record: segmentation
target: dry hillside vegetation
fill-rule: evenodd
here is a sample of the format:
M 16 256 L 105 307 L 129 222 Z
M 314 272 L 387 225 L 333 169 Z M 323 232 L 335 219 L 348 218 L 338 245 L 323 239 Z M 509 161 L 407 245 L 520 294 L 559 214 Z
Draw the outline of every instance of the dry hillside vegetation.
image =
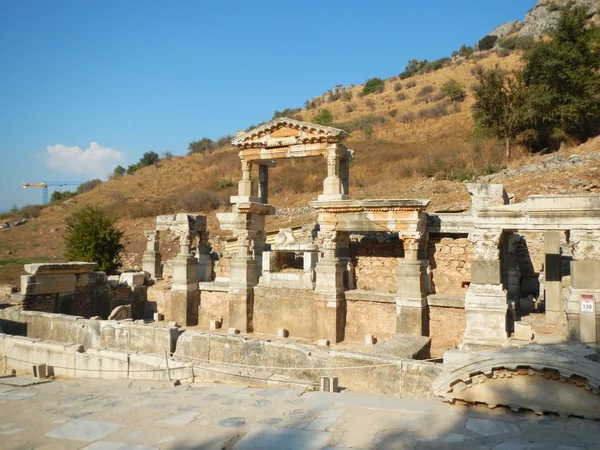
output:
M 500 170 L 504 165 L 502 146 L 493 141 L 474 142 L 469 139 L 472 131 L 471 109 L 474 102 L 471 86 L 476 82 L 474 74 L 478 65 L 488 68 L 498 64 L 508 71 L 519 66 L 519 55 L 514 53 L 501 59 L 494 52 L 482 53 L 485 57 L 476 61 L 460 60 L 451 66 L 406 80 L 388 79 L 383 92 L 360 96 L 362 85 L 351 88 L 352 100 L 339 99 L 315 109 L 301 111 L 296 118 L 310 121 L 323 108 L 330 109 L 335 124 L 353 130 L 345 145 L 356 151 L 351 172 L 351 197 L 356 198 L 431 198 L 431 209 L 460 209 L 468 206 L 468 195 L 461 184 L 463 180 Z M 84 204 L 96 204 L 118 213 L 128 241 L 127 252 L 139 262 L 145 246 L 143 229 L 153 229 L 155 215 L 179 211 L 207 213 L 212 236 L 220 234 L 215 212 L 229 210 L 228 197 L 235 193 L 240 172 L 237 151 L 230 146 L 208 153 L 176 157 L 142 169 L 133 174 L 113 179 L 76 198 L 45 208 L 39 217 L 20 227 L 0 230 L 0 282 L 17 283 L 23 264 L 35 261 L 59 261 L 64 259 L 62 237 L 65 217 Z M 321 184 L 326 174 L 326 161 L 319 159 L 281 161 L 270 172 L 270 203 L 279 208 L 303 207 L 322 190 Z M 531 174 L 506 178 L 503 182 L 522 199 L 530 192 L 544 192 L 540 185 L 554 179 L 553 185 L 573 189 L 562 170 L 538 178 Z M 439 96 L 440 88 L 451 78 L 464 86 L 468 97 L 462 102 L 452 102 Z M 268 217 L 268 228 L 294 225 L 313 219 L 309 212 L 299 211 L 305 214 Z M 517 154 L 509 166 L 517 167 L 543 157 Z M 165 258 L 172 257 L 177 248 L 175 240 L 169 237 L 162 242 Z M 592 141 L 584 151 L 599 151 L 600 141 Z M 560 151 L 568 156 L 573 149 Z

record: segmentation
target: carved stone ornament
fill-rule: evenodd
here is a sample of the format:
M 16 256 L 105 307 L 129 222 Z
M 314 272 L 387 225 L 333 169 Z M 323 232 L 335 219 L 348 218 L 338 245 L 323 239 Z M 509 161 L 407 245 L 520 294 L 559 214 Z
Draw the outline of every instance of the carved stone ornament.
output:
M 420 242 L 422 238 L 421 233 L 415 233 L 411 234 L 403 235 L 401 237 L 404 246 L 404 250 L 417 251 L 419 250 Z
M 473 245 L 473 259 L 480 260 L 486 260 L 491 261 L 498 260 L 500 256 L 499 246 L 502 233 L 500 232 L 493 232 L 476 231 L 469 233 L 468 238 Z
M 292 228 L 282 228 L 279 232 L 275 239 L 275 245 L 292 245 L 299 244 L 293 233 Z
M 148 242 L 153 242 L 151 243 L 157 242 L 157 241 L 159 237 L 159 232 L 155 230 L 144 230 L 144 234 Z
M 600 232 L 596 231 L 571 231 L 569 243 L 571 247 L 574 260 L 593 261 L 600 261 Z
M 233 234 L 236 238 L 239 246 L 250 247 L 252 244 L 252 242 L 257 233 L 256 231 L 246 230 L 238 230 L 233 232 Z
M 335 250 L 337 246 L 337 237 L 338 233 L 334 230 L 330 231 L 319 231 L 318 236 L 322 241 L 322 248 L 325 250 Z
M 189 231 L 181 231 L 178 233 L 179 237 L 179 242 L 180 246 L 191 246 L 192 240 L 194 236 L 192 232 L 188 230 Z
M 252 168 L 252 162 L 247 160 L 241 160 L 241 167 L 243 172 L 250 172 Z

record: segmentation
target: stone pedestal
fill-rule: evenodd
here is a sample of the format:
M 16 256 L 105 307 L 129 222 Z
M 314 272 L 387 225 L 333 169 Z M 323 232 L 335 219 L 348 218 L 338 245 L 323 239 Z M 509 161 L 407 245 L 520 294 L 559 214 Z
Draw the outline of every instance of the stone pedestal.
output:
M 314 297 L 315 305 L 315 327 L 316 339 L 325 339 L 335 343 L 343 341 L 344 337 L 346 306 L 344 291 L 344 265 L 336 258 L 326 258 L 318 262 L 316 268 L 316 284 Z
M 230 267 L 229 306 L 229 328 L 235 328 L 245 333 L 253 331 L 252 323 L 253 315 L 253 288 L 258 284 L 258 264 L 250 255 L 238 256 L 231 260 Z
M 210 253 L 210 246 L 201 243 L 198 247 L 198 273 L 200 282 L 205 281 L 212 281 L 213 262 Z
M 396 326 L 396 332 L 400 334 L 407 334 L 417 336 L 427 336 L 429 331 L 426 302 L 425 285 L 425 273 L 423 265 L 419 260 L 414 261 L 404 260 L 398 265 L 397 274 L 398 285 L 396 301 L 396 311 L 397 315 Z
M 199 291 L 198 286 L 198 269 L 197 260 L 190 254 L 179 254 L 171 261 L 172 271 L 171 306 L 171 312 L 170 316 L 171 320 L 185 326 L 193 326 L 198 324 Z
M 545 310 L 545 323 L 550 324 L 558 324 L 562 322 L 563 313 L 562 296 L 562 284 L 560 266 L 560 236 L 559 232 L 546 232 L 543 237 L 545 258 L 544 269 L 544 288 Z
M 159 249 L 159 240 L 160 232 L 152 230 L 145 230 L 144 233 L 147 240 L 147 246 L 142 257 L 142 266 L 144 271 L 150 273 L 150 278 L 155 280 L 162 279 L 161 256 Z
M 501 285 L 486 284 L 476 285 L 471 284 L 465 296 L 465 308 L 467 325 L 465 331 L 462 348 L 467 349 L 481 349 L 497 347 L 502 344 L 507 340 L 506 322 L 507 318 L 507 295 Z

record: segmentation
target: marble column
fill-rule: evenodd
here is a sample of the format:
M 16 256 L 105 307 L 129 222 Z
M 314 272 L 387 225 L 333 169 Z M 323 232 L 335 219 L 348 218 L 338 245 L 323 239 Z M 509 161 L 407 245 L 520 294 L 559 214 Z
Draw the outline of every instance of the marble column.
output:
M 195 257 L 191 254 L 190 249 L 192 242 L 196 235 L 194 231 L 178 231 L 180 244 L 180 252 L 172 261 L 171 313 L 171 319 L 181 325 L 191 326 L 197 325 L 198 321 L 199 291 L 198 284 L 198 262 Z
M 253 331 L 253 288 L 258 284 L 258 265 L 256 261 L 252 256 L 250 250 L 257 232 L 249 230 L 235 230 L 234 235 L 237 239 L 238 251 L 236 256 L 231 261 L 230 265 L 229 306 L 229 327 L 238 329 L 242 332 L 249 332 Z
M 322 246 L 323 256 L 317 264 L 315 269 L 316 275 L 316 284 L 314 293 L 315 309 L 315 325 L 316 339 L 326 339 L 334 343 L 341 342 L 344 338 L 346 308 L 344 282 L 344 265 L 336 255 L 338 232 L 331 229 L 322 229 L 318 234 L 319 239 L 322 240 Z
M 507 314 L 508 310 L 507 293 L 503 288 L 500 252 L 499 246 L 502 238 L 502 231 L 482 231 L 478 230 L 469 234 L 468 238 L 473 245 L 471 283 L 465 297 L 466 328 L 463 340 L 463 348 L 476 349 L 494 348 L 503 345 L 507 340 Z
M 597 310 L 600 305 L 600 231 L 571 231 L 569 243 L 571 247 L 573 258 L 571 262 L 571 285 L 565 297 L 565 303 L 568 339 L 589 343 L 595 343 L 600 342 L 600 315 Z
M 157 280 L 162 279 L 161 256 L 159 249 L 159 242 L 160 232 L 153 230 L 145 230 L 144 234 L 147 240 L 147 246 L 142 257 L 142 264 L 143 270 L 149 273 L 151 279 Z
M 242 160 L 241 163 L 242 175 L 242 179 L 238 183 L 238 196 L 243 197 L 250 198 L 252 195 L 252 186 L 251 177 L 252 161 Z
M 429 330 L 426 297 L 426 271 L 420 258 L 420 248 L 423 243 L 424 237 L 420 232 L 401 236 L 404 246 L 404 259 L 400 260 L 397 270 L 397 280 L 398 286 L 396 300 L 396 333 L 418 336 L 428 336 Z
M 344 190 L 341 178 L 340 177 L 340 158 L 337 152 L 337 146 L 328 147 L 327 160 L 327 176 L 323 183 L 324 191 L 323 189 L 323 194 L 318 196 L 318 201 L 328 201 L 343 200 L 348 198 L 348 196 L 344 194 Z
M 545 311 L 545 324 L 558 324 L 562 322 L 563 309 L 562 294 L 561 260 L 560 233 L 555 231 L 543 233 L 544 247 L 544 289 Z

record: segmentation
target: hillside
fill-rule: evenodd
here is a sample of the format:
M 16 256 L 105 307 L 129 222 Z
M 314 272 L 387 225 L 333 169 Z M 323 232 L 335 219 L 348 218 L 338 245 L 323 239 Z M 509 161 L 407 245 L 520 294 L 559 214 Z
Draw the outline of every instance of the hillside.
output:
M 564 148 L 546 161 L 547 155 L 530 156 L 522 152 L 514 152 L 512 161 L 505 161 L 502 146 L 493 141 L 470 141 L 473 124 L 470 112 L 474 102 L 472 91 L 477 66 L 488 68 L 497 65 L 509 71 L 520 66 L 518 51 L 503 57 L 492 51 L 477 53 L 474 59 L 457 58 L 448 66 L 429 73 L 413 76 L 406 80 L 386 79 L 382 92 L 361 96 L 363 86 L 348 87 L 343 95 L 316 107 L 298 112 L 295 117 L 301 120 L 311 121 L 326 108 L 333 117 L 333 124 L 352 131 L 345 144 L 356 152 L 351 170 L 350 191 L 352 198 L 431 198 L 430 210 L 449 209 L 459 210 L 468 207 L 468 195 L 462 184 L 463 180 L 481 177 L 483 181 L 502 182 L 518 201 L 534 193 L 599 192 L 597 170 L 600 159 L 600 138 L 573 149 Z M 143 229 L 153 229 L 155 215 L 179 211 L 205 213 L 209 218 L 209 229 L 213 237 L 220 234 L 215 212 L 229 210 L 228 197 L 235 193 L 240 170 L 237 151 L 230 146 L 206 154 L 196 154 L 160 161 L 157 165 L 144 168 L 133 174 L 113 179 L 73 199 L 45 208 L 40 216 L 19 227 L 0 230 L 0 283 L 17 283 L 23 264 L 34 261 L 62 261 L 64 218 L 84 204 L 98 205 L 118 213 L 128 241 L 126 266 L 130 267 L 140 260 L 145 244 Z M 292 213 L 268 218 L 267 227 L 271 229 L 312 220 L 310 212 L 293 208 L 302 207 L 319 194 L 326 171 L 325 161 L 318 159 L 283 161 L 270 173 L 270 202 L 278 209 L 292 209 Z M 451 101 L 439 93 L 448 80 L 455 80 L 463 86 L 467 94 L 463 102 Z M 165 259 L 173 256 L 177 248 L 176 242 L 162 242 Z

